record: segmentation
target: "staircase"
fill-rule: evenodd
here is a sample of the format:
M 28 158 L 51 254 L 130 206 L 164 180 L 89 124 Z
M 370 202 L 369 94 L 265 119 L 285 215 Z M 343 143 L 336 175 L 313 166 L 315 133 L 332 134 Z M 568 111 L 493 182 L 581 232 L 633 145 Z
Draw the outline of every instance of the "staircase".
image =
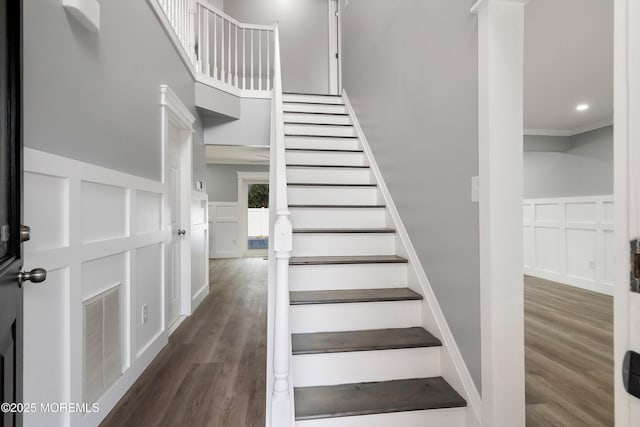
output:
M 442 344 L 439 331 L 427 331 L 422 327 L 425 308 L 422 294 L 408 287 L 409 261 L 400 254 L 401 244 L 351 118 L 341 96 L 301 94 L 283 94 L 287 192 L 293 235 L 293 252 L 289 262 L 290 308 L 290 323 L 292 335 L 292 368 L 296 427 L 381 427 L 385 426 L 410 427 L 424 426 L 459 427 L 467 425 L 466 401 L 442 377 L 441 366 Z

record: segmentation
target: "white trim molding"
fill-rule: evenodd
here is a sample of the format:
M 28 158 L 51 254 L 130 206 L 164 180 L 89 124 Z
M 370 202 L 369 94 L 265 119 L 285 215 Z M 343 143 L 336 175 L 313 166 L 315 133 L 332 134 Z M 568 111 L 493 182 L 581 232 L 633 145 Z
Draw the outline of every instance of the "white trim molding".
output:
M 168 85 L 160 85 L 161 99 L 160 103 L 163 107 L 167 107 L 184 125 L 187 128 L 193 131 L 193 125 L 197 119 L 193 115 L 176 94 L 172 91 Z
M 572 136 L 609 126 L 613 125 L 613 120 L 607 120 L 605 121 L 599 122 L 570 129 L 524 129 L 523 133 L 524 135 L 539 136 Z
M 408 275 L 411 279 L 409 285 L 420 291 L 424 297 L 423 322 L 426 329 L 435 334 L 442 340 L 445 351 L 442 351 L 442 376 L 468 401 L 467 427 L 481 426 L 481 398 L 442 311 L 410 238 L 392 198 L 354 109 L 344 88 L 342 95 L 362 146 L 389 213 L 400 240 L 396 245 L 398 255 L 408 258 L 410 270 Z
M 231 94 L 240 98 L 267 99 L 271 99 L 272 95 L 272 90 L 258 90 L 242 89 L 221 81 L 215 79 L 203 73 L 197 72 L 196 81 L 209 86 Z

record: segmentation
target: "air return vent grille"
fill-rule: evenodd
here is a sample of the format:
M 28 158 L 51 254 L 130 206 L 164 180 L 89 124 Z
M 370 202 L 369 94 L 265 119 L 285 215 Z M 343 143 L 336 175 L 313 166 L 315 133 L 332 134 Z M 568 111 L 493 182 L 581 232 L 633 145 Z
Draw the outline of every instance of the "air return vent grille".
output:
M 122 374 L 122 350 L 120 296 L 120 283 L 107 291 L 83 303 L 83 401 L 87 403 L 94 403 Z

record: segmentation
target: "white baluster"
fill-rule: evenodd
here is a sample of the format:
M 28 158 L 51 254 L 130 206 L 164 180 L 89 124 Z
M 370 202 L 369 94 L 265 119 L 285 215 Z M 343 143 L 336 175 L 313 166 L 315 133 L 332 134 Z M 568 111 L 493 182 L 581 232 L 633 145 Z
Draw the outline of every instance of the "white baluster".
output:
M 258 30 L 258 46 L 259 44 L 258 51 L 258 64 L 259 62 L 258 68 L 259 72 L 258 83 L 258 90 L 262 90 L 262 50 L 261 43 L 263 30 Z
M 217 19 L 217 14 L 213 13 L 214 23 L 213 39 L 214 45 L 214 52 L 213 57 L 214 55 L 213 66 L 213 78 L 218 80 L 217 53 Z
M 270 47 L 272 40 L 272 36 L 271 38 L 272 33 L 271 31 L 267 31 L 266 33 L 268 37 L 267 42 L 267 58 L 266 79 L 266 85 L 265 90 L 270 90 Z
M 251 62 L 251 67 L 250 80 L 251 84 L 250 86 L 252 91 L 254 88 L 254 80 L 253 76 L 254 76 L 253 72 L 254 66 L 254 51 L 253 46 L 254 48 L 254 44 L 253 27 L 251 30 L 251 48 L 250 52 Z
M 184 45 L 184 18 L 183 13 L 184 9 L 183 0 L 178 0 L 178 38 L 179 40 L 183 47 Z
M 236 24 L 235 29 L 235 54 L 234 59 L 235 57 L 234 78 L 234 86 L 239 87 L 238 72 L 238 27 Z
M 227 83 L 231 85 L 233 85 L 232 69 L 231 52 L 231 23 L 229 20 L 228 25 L 228 74 Z
M 210 17 L 209 10 L 205 8 L 202 8 L 204 20 L 204 30 L 202 38 L 200 42 L 202 46 L 200 48 L 204 68 L 204 72 L 207 76 L 211 76 L 210 51 Z
M 197 5 L 194 0 L 190 0 L 189 7 L 189 21 L 190 25 L 189 38 L 189 54 L 191 58 L 192 63 L 198 67 L 198 60 L 195 49 L 196 44 L 197 30 L 196 24 L 197 10 Z
M 202 34 L 203 30 L 202 19 L 202 11 L 200 5 L 197 3 L 195 3 L 196 10 L 195 17 L 196 26 L 196 30 L 194 41 L 194 50 L 196 42 L 198 50 L 194 57 L 196 60 L 196 68 L 197 72 L 202 73 L 203 71 L 202 55 L 203 43 Z
M 225 23 L 226 19 L 223 17 L 221 17 L 221 70 L 220 79 L 223 83 L 224 82 L 226 78 L 225 65 L 225 30 L 224 32 L 225 27 Z
M 242 88 L 246 90 L 246 36 L 246 30 L 243 26 L 242 33 L 243 31 L 243 46 L 242 53 L 243 51 L 242 64 Z

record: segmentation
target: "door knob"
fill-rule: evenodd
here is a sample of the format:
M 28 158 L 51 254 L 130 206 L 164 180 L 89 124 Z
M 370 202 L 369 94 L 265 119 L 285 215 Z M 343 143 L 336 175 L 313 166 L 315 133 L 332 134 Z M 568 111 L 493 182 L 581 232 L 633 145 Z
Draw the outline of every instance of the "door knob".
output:
M 182 235 L 181 236 L 186 234 L 186 230 L 182 229 L 179 229 L 178 231 L 178 235 Z
M 21 287 L 25 281 L 29 281 L 33 283 L 40 283 L 45 281 L 47 273 L 45 269 L 40 268 L 36 268 L 28 272 L 18 272 L 18 280 Z

